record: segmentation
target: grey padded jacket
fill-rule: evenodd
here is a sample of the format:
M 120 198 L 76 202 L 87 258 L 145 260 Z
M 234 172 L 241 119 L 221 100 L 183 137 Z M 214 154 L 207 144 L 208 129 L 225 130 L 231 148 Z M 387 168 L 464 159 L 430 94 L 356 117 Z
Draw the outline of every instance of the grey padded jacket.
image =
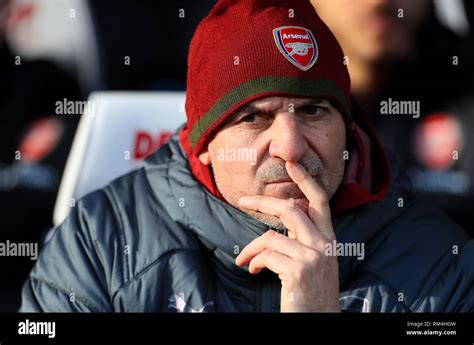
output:
M 234 259 L 240 250 L 268 229 L 266 225 L 213 196 L 190 173 L 188 160 L 175 134 L 168 143 L 146 160 L 145 167 L 119 178 L 104 188 L 88 195 L 79 201 L 45 247 L 23 288 L 21 312 L 279 312 L 281 284 L 277 276 L 266 270 L 257 275 L 250 275 L 246 269 L 235 266 Z M 392 177 L 391 190 L 384 200 L 367 204 L 332 218 L 338 243 L 363 243 L 366 251 L 362 261 L 355 256 L 339 256 L 340 280 L 340 300 L 342 311 L 363 312 L 474 312 L 474 241 L 444 214 L 419 200 L 410 193 L 409 182 L 397 172 L 396 164 L 391 162 Z M 404 207 L 398 207 L 398 198 L 404 198 Z

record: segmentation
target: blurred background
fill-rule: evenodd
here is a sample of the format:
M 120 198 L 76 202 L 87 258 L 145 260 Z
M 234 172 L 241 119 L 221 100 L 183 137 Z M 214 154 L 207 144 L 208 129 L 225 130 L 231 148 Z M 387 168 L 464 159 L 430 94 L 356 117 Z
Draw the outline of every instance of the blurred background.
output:
M 66 163 L 80 123 L 84 121 L 82 109 L 73 109 L 65 114 L 58 111 L 58 103 L 87 101 L 92 93 L 125 91 L 130 92 L 154 92 L 185 91 L 187 50 L 194 30 L 214 5 L 214 0 L 177 0 L 170 2 L 120 0 L 0 0 L 0 243 L 44 243 L 53 227 L 53 213 Z M 474 154 L 470 146 L 474 143 L 474 1 L 463 0 L 312 0 L 313 5 L 341 43 L 346 56 L 352 81 L 352 93 L 367 113 L 386 147 L 392 150 L 411 179 L 415 190 L 441 207 L 474 236 Z M 0 257 L 0 311 L 15 311 L 19 307 L 21 286 L 34 263 L 29 257 Z M 420 117 L 381 114 L 381 101 L 420 101 Z M 174 124 L 156 133 L 158 139 L 143 149 L 131 148 L 133 167 L 137 167 L 144 157 L 166 141 Z M 142 131 L 131 142 L 148 138 Z M 176 97 L 176 108 L 182 112 L 182 101 Z M 115 121 L 108 121 L 106 130 L 118 125 Z M 100 157 L 88 164 L 100 165 Z M 76 164 L 75 169 L 81 172 L 81 165 Z M 93 139 L 87 145 L 98 144 Z M 139 116 L 131 112 L 129 117 Z

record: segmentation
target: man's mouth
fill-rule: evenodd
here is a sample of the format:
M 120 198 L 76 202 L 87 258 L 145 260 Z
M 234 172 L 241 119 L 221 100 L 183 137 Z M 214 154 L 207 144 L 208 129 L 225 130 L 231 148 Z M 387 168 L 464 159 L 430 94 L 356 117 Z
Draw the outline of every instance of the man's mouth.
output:
M 270 181 L 271 182 L 267 182 L 267 184 L 271 184 L 292 183 L 296 183 L 289 177 L 284 177 L 286 178 L 282 178 Z M 316 179 L 316 176 L 312 176 L 313 179 Z
M 296 183 L 293 180 L 289 179 L 280 179 L 282 180 L 278 180 L 267 183 L 269 184 L 273 184 L 288 183 Z
M 265 190 L 264 194 L 270 196 L 285 199 L 293 198 L 294 199 L 300 198 L 304 198 L 304 195 L 296 183 L 291 180 L 281 180 L 283 181 L 269 183 L 265 186 Z

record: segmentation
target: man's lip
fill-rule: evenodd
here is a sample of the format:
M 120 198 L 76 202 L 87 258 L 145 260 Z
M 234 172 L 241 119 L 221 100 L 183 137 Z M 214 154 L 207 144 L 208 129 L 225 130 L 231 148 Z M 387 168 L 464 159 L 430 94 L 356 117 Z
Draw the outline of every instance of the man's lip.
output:
M 280 179 L 282 180 L 278 180 L 267 182 L 267 184 L 271 184 L 284 183 L 296 183 L 296 182 L 290 179 Z M 312 175 L 311 177 L 314 179 L 317 177 Z
M 279 180 L 268 182 L 268 184 L 284 183 L 296 183 L 292 180 L 290 179 L 287 179 L 283 180 Z

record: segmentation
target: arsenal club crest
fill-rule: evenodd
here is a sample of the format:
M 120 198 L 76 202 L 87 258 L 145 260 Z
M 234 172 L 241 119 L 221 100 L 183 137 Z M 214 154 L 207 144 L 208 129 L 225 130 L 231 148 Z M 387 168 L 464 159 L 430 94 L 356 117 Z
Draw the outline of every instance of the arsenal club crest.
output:
M 310 69 L 315 63 L 318 57 L 318 47 L 315 39 L 311 31 L 302 27 L 290 26 L 283 26 L 273 30 L 274 38 L 277 46 L 281 53 L 294 65 L 304 71 Z

